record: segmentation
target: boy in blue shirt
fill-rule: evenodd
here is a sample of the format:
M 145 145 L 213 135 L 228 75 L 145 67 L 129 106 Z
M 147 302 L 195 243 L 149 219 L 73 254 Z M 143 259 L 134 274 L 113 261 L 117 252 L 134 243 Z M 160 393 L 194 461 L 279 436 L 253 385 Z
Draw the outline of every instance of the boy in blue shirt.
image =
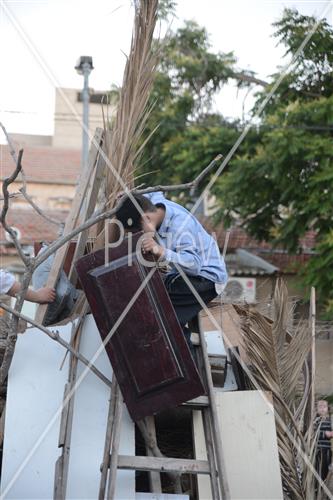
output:
M 224 260 L 220 253 L 215 239 L 209 235 L 194 215 L 180 205 L 164 197 L 162 191 L 143 195 L 134 194 L 137 205 L 141 208 L 140 212 L 130 197 L 123 201 L 117 212 L 117 219 L 123 226 L 125 230 L 133 232 L 143 230 L 147 235 L 143 237 L 142 246 L 143 253 L 152 252 L 159 261 L 167 262 L 169 268 L 164 281 L 177 316 L 188 342 L 191 348 L 190 332 L 186 324 L 198 314 L 202 307 L 187 284 L 179 270 L 183 271 L 206 305 L 217 296 L 216 285 L 226 284 L 227 274 Z

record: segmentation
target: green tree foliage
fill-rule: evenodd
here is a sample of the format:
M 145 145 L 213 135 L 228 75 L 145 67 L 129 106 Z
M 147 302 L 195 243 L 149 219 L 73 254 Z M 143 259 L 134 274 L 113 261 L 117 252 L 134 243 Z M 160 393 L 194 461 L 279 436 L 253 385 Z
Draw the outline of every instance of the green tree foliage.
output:
M 319 297 L 329 313 L 333 314 L 333 241 L 332 237 L 333 213 L 333 94 L 332 80 L 333 60 L 333 29 L 326 21 L 322 21 L 300 58 L 267 107 L 258 131 L 255 149 L 238 155 L 226 173 L 219 181 L 217 190 L 221 203 L 221 211 L 230 223 L 236 217 L 245 221 L 244 226 L 255 237 L 279 244 L 292 251 L 299 250 L 301 239 L 309 229 L 316 232 L 316 254 L 302 271 L 307 284 L 316 286 Z M 313 17 L 302 16 L 297 11 L 287 9 L 280 21 L 275 24 L 277 39 L 285 45 L 287 54 L 294 53 L 316 21 Z M 257 104 L 263 101 L 270 87 L 260 93 Z
M 231 225 L 235 219 L 243 222 L 244 228 L 256 238 L 278 244 L 293 252 L 300 251 L 300 240 L 310 229 L 317 233 L 315 255 L 303 270 L 305 284 L 316 286 L 318 297 L 332 315 L 333 309 L 333 243 L 332 239 L 333 175 L 333 90 L 332 81 L 333 59 L 333 29 L 324 19 L 319 24 L 311 39 L 266 106 L 259 124 L 251 130 L 214 187 L 220 207 L 218 217 Z M 146 174 L 141 180 L 147 183 L 169 183 L 190 181 L 218 153 L 227 154 L 242 130 L 242 124 L 225 120 L 221 114 L 211 111 L 215 94 L 232 79 L 244 86 L 256 81 L 254 73 L 236 70 L 236 57 L 231 53 L 212 53 L 206 30 L 192 22 L 188 22 L 162 43 L 162 60 L 155 83 L 152 99 L 154 105 L 144 137 L 152 135 L 145 148 L 139 174 Z M 313 17 L 303 16 L 293 9 L 286 9 L 281 18 L 274 26 L 276 40 L 285 47 L 286 57 L 292 57 L 317 20 Z M 270 91 L 279 73 L 258 93 L 254 113 Z M 172 0 L 166 0 L 163 16 L 167 17 Z M 151 133 L 158 126 L 157 133 Z
M 235 136 L 235 127 L 224 120 L 222 116 L 212 113 L 211 109 L 213 97 L 230 78 L 234 78 L 235 56 L 231 53 L 215 53 L 211 51 L 208 34 L 205 29 L 200 27 L 194 21 L 188 21 L 156 49 L 161 51 L 162 59 L 156 78 L 151 100 L 154 104 L 144 138 L 150 137 L 144 151 L 139 174 L 146 174 L 142 181 L 147 183 L 154 182 L 168 183 L 189 180 L 220 152 L 231 146 Z M 152 132 L 158 127 L 157 133 Z

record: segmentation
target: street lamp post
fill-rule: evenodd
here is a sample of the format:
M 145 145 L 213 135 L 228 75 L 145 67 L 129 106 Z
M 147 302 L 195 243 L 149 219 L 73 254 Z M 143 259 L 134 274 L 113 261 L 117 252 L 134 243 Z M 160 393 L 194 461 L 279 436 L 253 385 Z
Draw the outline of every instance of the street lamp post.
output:
M 82 146 L 81 167 L 81 173 L 83 173 L 87 166 L 89 146 L 89 76 L 91 72 L 94 68 L 92 58 L 91 56 L 81 56 L 78 61 L 75 67 L 78 73 L 84 77 L 84 82 L 82 94 L 83 108 Z

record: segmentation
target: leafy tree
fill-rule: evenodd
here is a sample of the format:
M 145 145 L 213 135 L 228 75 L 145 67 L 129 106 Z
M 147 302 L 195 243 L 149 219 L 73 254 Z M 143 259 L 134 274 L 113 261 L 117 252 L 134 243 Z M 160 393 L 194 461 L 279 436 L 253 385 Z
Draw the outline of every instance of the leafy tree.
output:
M 325 305 L 328 313 L 333 313 L 333 243 L 332 239 L 333 205 L 333 96 L 332 81 L 333 59 L 333 29 L 326 21 L 321 21 L 316 32 L 304 50 L 300 60 L 278 90 L 271 103 L 267 106 L 259 129 L 254 153 L 245 152 L 237 157 L 227 172 L 219 181 L 217 188 L 223 214 L 230 223 L 236 216 L 244 221 L 244 226 L 253 236 L 279 244 L 293 252 L 300 249 L 300 240 L 309 229 L 316 232 L 316 254 L 302 271 L 307 284 L 315 285 L 320 298 Z M 316 21 L 313 17 L 302 16 L 297 11 L 288 9 L 279 22 L 275 23 L 277 37 L 286 47 L 286 54 L 293 53 L 298 47 Z M 258 95 L 257 106 L 266 97 L 269 87 Z
M 161 62 L 156 78 L 151 100 L 154 105 L 143 139 L 150 138 L 145 148 L 139 173 L 147 175 L 142 179 L 146 182 L 159 182 L 166 183 L 172 181 L 189 180 L 218 153 L 223 152 L 231 146 L 236 137 L 237 123 L 228 123 L 221 115 L 212 113 L 213 96 L 231 79 L 236 80 L 241 87 L 256 80 L 254 73 L 241 71 L 236 68 L 236 59 L 233 53 L 212 53 L 207 31 L 192 21 L 187 21 L 184 25 L 171 35 L 156 48 L 161 51 Z M 153 133 L 157 126 L 159 131 Z

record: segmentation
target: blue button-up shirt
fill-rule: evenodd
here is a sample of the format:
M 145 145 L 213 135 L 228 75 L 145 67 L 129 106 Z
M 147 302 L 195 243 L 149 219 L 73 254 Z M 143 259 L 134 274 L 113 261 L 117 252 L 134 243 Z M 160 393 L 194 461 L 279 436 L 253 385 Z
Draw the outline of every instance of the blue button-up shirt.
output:
M 171 273 L 178 273 L 175 263 L 182 268 L 187 275 L 192 276 L 201 276 L 214 282 L 223 284 L 226 283 L 228 277 L 224 260 L 220 253 L 215 239 L 210 235 L 206 231 L 197 219 L 186 209 L 180 205 L 165 198 L 162 192 L 144 194 L 155 204 L 162 204 L 165 208 L 165 216 L 163 221 L 157 232 L 161 243 L 165 248 L 165 253 L 164 258 L 171 266 Z

